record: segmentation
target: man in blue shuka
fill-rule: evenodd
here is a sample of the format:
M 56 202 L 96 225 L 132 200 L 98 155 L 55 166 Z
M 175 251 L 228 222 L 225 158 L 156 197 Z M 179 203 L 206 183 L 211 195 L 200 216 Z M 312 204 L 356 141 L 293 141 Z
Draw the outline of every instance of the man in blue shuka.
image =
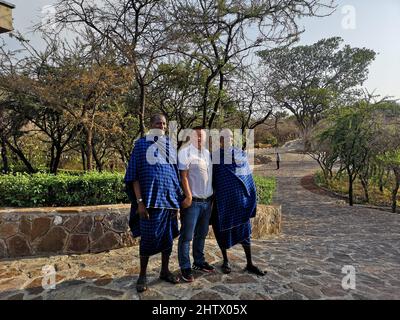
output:
M 222 253 L 223 257 L 222 271 L 227 274 L 231 272 L 231 268 L 229 262 L 227 254 L 227 249 L 239 243 L 243 246 L 247 261 L 246 271 L 262 276 L 266 274 L 253 264 L 251 254 L 251 227 L 250 218 L 255 217 L 257 201 L 256 189 L 246 153 L 242 150 L 232 146 L 233 138 L 232 132 L 228 129 L 223 129 L 220 135 L 220 149 L 213 153 L 213 171 L 214 203 L 213 212 L 211 220 L 215 236 Z
M 169 259 L 172 251 L 173 241 L 179 234 L 177 216 L 180 205 L 182 191 L 180 185 L 177 163 L 177 153 L 170 140 L 165 134 L 166 124 L 166 118 L 159 114 L 151 117 L 151 130 L 146 136 L 137 140 L 131 155 L 125 178 L 125 182 L 127 186 L 127 191 L 132 203 L 131 208 L 129 225 L 134 237 L 141 237 L 139 250 L 140 256 L 140 274 L 136 286 L 138 293 L 147 290 L 147 280 L 146 273 L 149 257 L 161 252 L 162 260 L 160 279 L 175 284 L 179 282 L 179 278 L 171 273 L 169 269 Z

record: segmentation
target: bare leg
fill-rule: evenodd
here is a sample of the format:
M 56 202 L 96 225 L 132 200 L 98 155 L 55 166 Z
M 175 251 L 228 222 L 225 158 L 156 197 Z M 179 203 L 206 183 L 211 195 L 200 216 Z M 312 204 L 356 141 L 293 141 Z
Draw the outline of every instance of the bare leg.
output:
M 257 275 L 264 276 L 265 274 L 265 272 L 264 272 L 254 265 L 252 261 L 251 248 L 251 246 L 249 245 L 242 244 L 243 248 L 245 252 L 247 263 L 246 270 Z
M 147 272 L 147 267 L 149 259 L 149 257 L 147 256 L 141 256 L 140 259 L 140 272 L 139 277 L 137 281 L 136 288 L 138 292 L 142 292 L 147 290 L 147 276 L 146 278 Z
M 169 269 L 169 263 L 171 252 L 170 250 L 162 252 L 162 264 L 161 268 L 160 279 L 173 284 L 176 284 L 180 282 L 178 277 L 172 274 Z
M 147 273 L 147 269 L 149 258 L 148 256 L 141 256 L 140 259 L 140 273 L 139 278 L 141 278 L 146 277 Z
M 169 262 L 170 256 L 169 252 L 162 252 L 162 261 L 161 272 L 162 274 L 166 274 L 170 273 L 169 268 Z
M 221 267 L 223 273 L 228 274 L 231 272 L 231 268 L 230 267 L 226 249 L 221 248 L 221 252 L 223 257 L 223 263 Z

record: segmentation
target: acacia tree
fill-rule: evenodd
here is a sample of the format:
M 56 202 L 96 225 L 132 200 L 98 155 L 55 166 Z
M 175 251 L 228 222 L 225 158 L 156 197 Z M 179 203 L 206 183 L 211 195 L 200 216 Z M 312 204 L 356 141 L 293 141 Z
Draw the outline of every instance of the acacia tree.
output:
M 55 18 L 57 26 L 71 28 L 78 33 L 82 27 L 91 30 L 98 41 L 114 48 L 118 53 L 122 62 L 130 68 L 131 89 L 135 98 L 130 100 L 132 104 L 131 111 L 139 117 L 140 131 L 142 136 L 145 132 L 145 123 L 147 92 L 148 88 L 155 79 L 151 77 L 158 62 L 166 55 L 165 48 L 167 43 L 171 41 L 171 35 L 168 31 L 169 21 L 164 19 L 165 11 L 165 1 L 155 0 L 102 0 L 98 1 L 88 0 L 59 0 L 56 5 L 57 14 Z
M 269 88 L 277 106 L 294 114 L 305 138 L 309 132 L 323 116 L 324 111 L 338 105 L 349 105 L 349 98 L 354 94 L 354 90 L 367 79 L 369 65 L 375 58 L 375 51 L 363 48 L 353 48 L 348 45 L 341 47 L 343 40 L 337 37 L 323 39 L 312 45 L 308 45 L 292 47 L 285 47 L 262 51 L 258 53 L 262 61 L 261 65 L 265 73 L 265 85 Z
M 157 70 L 156 81 L 154 81 L 151 87 L 151 97 L 150 102 L 152 110 L 158 110 L 164 114 L 170 121 L 175 120 L 178 125 L 178 131 L 189 127 L 201 116 L 197 110 L 201 107 L 201 95 L 202 83 L 204 83 L 204 68 L 196 61 L 190 58 L 184 59 L 177 59 L 177 57 L 170 57 L 166 63 L 160 64 Z
M 393 172 L 393 179 L 394 181 L 392 191 L 391 193 L 392 197 L 392 203 L 391 207 L 393 213 L 396 213 L 397 205 L 397 197 L 400 187 L 400 147 L 399 149 L 388 151 L 383 154 L 380 158 L 381 160 L 387 168 L 390 168 Z
M 233 112 L 233 116 L 238 116 L 240 120 L 240 127 L 242 131 L 249 129 L 254 129 L 265 122 L 272 114 L 273 108 L 272 102 L 264 86 L 260 82 L 259 77 L 253 69 L 249 68 L 242 68 L 235 71 L 235 75 L 227 85 L 227 92 L 228 98 L 233 102 L 236 112 Z
M 81 143 L 84 153 L 85 170 L 93 170 L 93 138 L 96 122 L 96 118 L 102 111 L 102 105 L 115 103 L 122 99 L 127 91 L 129 83 L 127 67 L 116 64 L 115 52 L 111 49 L 105 47 L 95 41 L 89 32 L 85 42 L 80 39 L 71 44 L 59 39 L 44 35 L 47 45 L 43 51 L 38 51 L 22 38 L 21 43 L 29 54 L 23 59 L 21 71 L 14 72 L 12 77 L 7 83 L 7 90 L 29 98 L 35 103 L 37 111 L 36 116 L 30 116 L 30 112 L 25 109 L 21 113 L 40 128 L 45 134 L 50 136 L 58 150 L 54 160 L 58 162 L 64 148 L 78 132 L 82 132 L 84 138 Z M 58 131 L 53 132 L 49 125 L 49 119 L 52 115 L 56 117 L 51 120 L 57 127 Z M 54 172 L 56 163 L 52 163 L 51 167 Z M 44 112 L 45 119 L 41 120 L 41 116 Z M 65 130 L 70 131 L 65 138 Z M 62 119 L 58 118 L 61 114 Z
M 8 149 L 18 156 L 18 157 L 24 164 L 29 172 L 34 173 L 36 170 L 30 162 L 25 154 L 23 149 L 20 145 L 19 140 L 24 134 L 23 128 L 26 126 L 27 122 L 26 118 L 20 115 L 13 115 L 13 109 L 17 102 L 15 97 L 9 89 L 9 85 L 15 82 L 17 73 L 20 69 L 19 65 L 16 61 L 16 56 L 17 52 L 6 50 L 5 44 L 1 42 L 0 47 L 0 129 L 1 151 L 3 166 L 2 172 L 7 173 L 10 171 L 8 156 Z
M 370 146 L 374 139 L 374 133 L 377 132 L 377 125 L 370 117 L 371 112 L 369 104 L 361 103 L 352 107 L 345 107 L 335 111 L 329 118 L 330 124 L 327 129 L 320 134 L 321 141 L 328 144 L 332 149 L 332 154 L 338 157 L 340 164 L 339 173 L 346 171 L 348 179 L 348 194 L 350 207 L 354 202 L 353 188 L 354 182 L 367 162 L 371 154 L 371 150 Z
M 241 1 L 189 0 L 171 1 L 172 9 L 171 13 L 175 28 L 173 32 L 181 39 L 173 49 L 181 54 L 187 55 L 200 62 L 207 70 L 207 76 L 203 88 L 201 109 L 203 126 L 211 128 L 220 107 L 228 74 L 239 65 L 243 65 L 245 59 L 256 48 L 267 45 L 278 45 L 289 44 L 296 40 L 301 32 L 296 19 L 307 16 L 311 17 L 315 16 L 330 15 L 334 0 L 271 0 L 266 1 L 246 0 Z M 218 93 L 215 98 L 211 99 L 210 90 L 214 82 L 217 82 Z
M 377 108 L 380 112 L 380 115 L 374 114 L 375 119 L 379 119 L 381 125 L 378 138 L 376 142 L 376 148 L 380 150 L 376 157 L 376 162 L 383 167 L 383 171 L 388 170 L 392 172 L 393 176 L 393 181 L 391 193 L 392 198 L 391 201 L 392 212 L 395 213 L 397 208 L 397 198 L 400 187 L 400 130 L 399 132 L 400 124 L 400 105 L 395 102 L 386 102 L 378 104 Z
M 10 172 L 10 166 L 8 154 L 8 150 L 12 151 L 23 163 L 29 173 L 33 173 L 37 171 L 34 166 L 29 160 L 21 143 L 21 139 L 27 132 L 26 125 L 28 124 L 28 120 L 23 115 L 13 113 L 13 104 L 16 102 L 10 99 L 8 100 L 4 100 L 0 102 L 0 129 L 1 151 L 3 165 L 2 172 L 6 173 Z
M 307 154 L 311 156 L 319 165 L 322 171 L 325 181 L 329 186 L 334 176 L 333 168 L 339 159 L 339 155 L 333 147 L 329 136 L 329 139 L 325 133 L 329 125 L 329 120 L 322 120 L 314 127 L 310 136 L 310 142 L 306 150 Z

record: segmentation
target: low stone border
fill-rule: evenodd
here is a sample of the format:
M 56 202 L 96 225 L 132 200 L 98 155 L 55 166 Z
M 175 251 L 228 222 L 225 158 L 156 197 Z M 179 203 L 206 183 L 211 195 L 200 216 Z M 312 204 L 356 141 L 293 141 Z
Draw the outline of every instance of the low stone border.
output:
M 61 254 L 95 253 L 117 248 L 135 245 L 128 228 L 128 218 L 130 205 L 105 205 L 99 206 L 56 208 L 0 209 L 0 258 L 10 257 Z
M 71 254 L 96 253 L 113 249 L 137 245 L 139 239 L 133 239 L 129 230 L 128 221 L 130 205 L 103 205 L 97 206 L 57 208 L 0 209 L 0 259 L 27 256 L 37 256 L 57 254 Z M 281 206 L 269 206 L 259 205 L 257 215 L 253 222 L 253 238 L 260 239 L 272 234 L 279 234 L 281 230 Z M 209 237 L 213 238 L 211 227 Z

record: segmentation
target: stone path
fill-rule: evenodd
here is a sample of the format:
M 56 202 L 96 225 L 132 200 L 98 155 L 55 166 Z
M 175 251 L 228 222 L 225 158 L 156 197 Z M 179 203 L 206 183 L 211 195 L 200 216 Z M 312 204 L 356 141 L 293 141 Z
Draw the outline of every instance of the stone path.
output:
M 256 174 L 278 177 L 278 189 L 274 201 L 283 205 L 283 235 L 266 240 L 253 242 L 254 261 L 268 273 L 265 277 L 252 276 L 243 270 L 245 263 L 244 254 L 239 246 L 229 250 L 233 271 L 230 275 L 224 275 L 218 270 L 213 274 L 195 273 L 196 282 L 189 284 L 172 285 L 158 280 L 160 261 L 159 256 L 151 257 L 149 274 L 150 286 L 148 291 L 139 295 L 134 291 L 138 272 L 137 247 L 120 249 L 105 253 L 76 256 L 60 256 L 0 261 L 0 299 L 213 299 L 400 299 L 400 215 L 359 207 L 350 208 L 343 201 L 303 188 L 301 179 L 317 169 L 315 163 L 306 156 L 290 153 L 283 153 L 280 171 L 274 170 L 274 162 L 256 168 Z M 45 290 L 42 285 L 44 266 L 54 267 L 56 274 L 56 288 Z M 214 240 L 206 240 L 207 259 L 218 266 L 221 262 L 221 256 Z M 343 290 L 342 279 L 346 276 L 342 271 L 343 266 L 351 266 L 355 273 L 355 289 Z M 174 250 L 171 267 L 174 271 L 178 271 L 177 258 Z

